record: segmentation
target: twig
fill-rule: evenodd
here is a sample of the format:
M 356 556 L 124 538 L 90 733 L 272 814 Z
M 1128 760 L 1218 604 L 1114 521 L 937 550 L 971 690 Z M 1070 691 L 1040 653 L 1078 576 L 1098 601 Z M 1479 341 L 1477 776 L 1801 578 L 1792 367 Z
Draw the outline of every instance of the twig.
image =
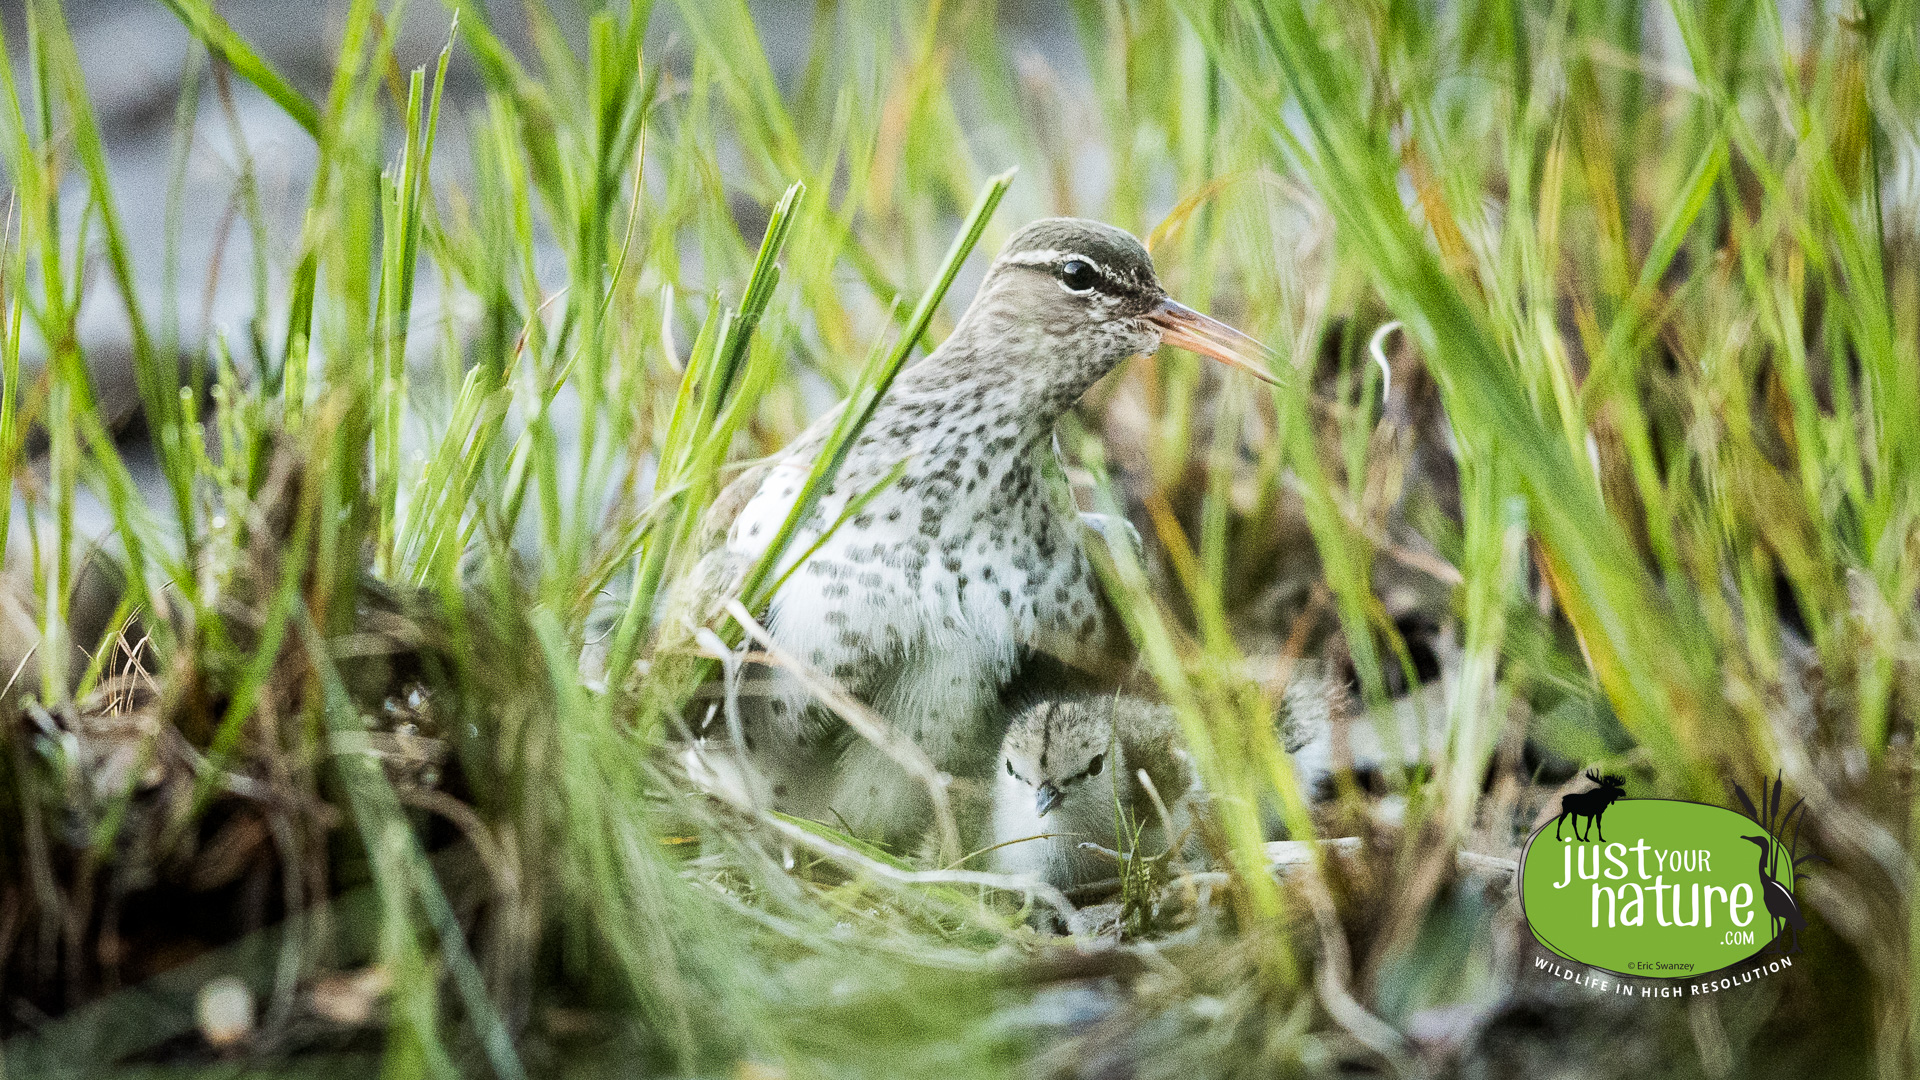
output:
M 971 852 L 959 860 L 947 865 L 946 869 L 954 869 L 974 859 L 999 849 L 1036 840 L 1045 840 L 1070 835 L 1066 833 L 1041 833 L 1025 837 L 1021 837 L 998 842 L 987 847 Z
M 1501 873 L 1512 874 L 1518 871 L 1518 860 L 1463 850 L 1456 853 L 1457 863 L 1461 869 L 1471 871 L 1477 870 L 1492 873 Z
M 763 812 L 758 816 L 762 822 L 776 830 L 786 839 L 849 868 L 900 885 L 970 885 L 1018 893 L 1044 901 L 1058 914 L 1063 922 L 1075 912 L 1074 907 L 1058 888 L 1031 876 L 948 869 L 917 871 L 899 869 L 809 831 L 770 813 Z
M 503 900 L 516 901 L 521 891 L 517 875 L 511 872 L 500 845 L 480 816 L 468 805 L 440 790 L 394 785 L 395 795 L 401 804 L 439 815 L 455 826 L 473 848 L 479 861 Z
M 0 689 L 0 699 L 4 697 L 14 686 L 25 666 L 37 650 L 40 641 L 36 640 L 25 653 L 3 689 Z
M 1316 968 L 1316 986 L 1322 1003 L 1336 1023 L 1385 1060 L 1392 1071 L 1400 1076 L 1408 1074 L 1409 1050 L 1405 1037 L 1394 1027 L 1367 1009 L 1353 995 L 1350 989 L 1352 957 L 1330 893 L 1316 863 L 1309 861 L 1305 866 L 1305 892 L 1321 939 L 1322 957 Z
M 1174 831 L 1170 812 L 1146 769 L 1136 769 L 1136 776 L 1149 797 L 1161 822 L 1164 834 L 1167 839 L 1169 851 L 1174 840 Z
M 741 795 L 754 811 L 761 809 L 753 780 L 757 772 L 749 760 L 744 725 L 739 709 L 741 655 L 736 653 L 710 628 L 702 627 L 696 633 L 696 641 L 715 656 L 721 663 L 723 693 L 722 714 L 730 739 L 732 752 L 741 776 Z
M 1368 351 L 1382 373 L 1383 381 L 1381 393 L 1383 414 L 1390 399 L 1392 383 L 1392 371 L 1391 366 L 1385 355 L 1383 347 L 1386 337 L 1392 333 L 1403 328 L 1403 324 L 1398 320 L 1392 320 L 1379 326 L 1369 340 Z

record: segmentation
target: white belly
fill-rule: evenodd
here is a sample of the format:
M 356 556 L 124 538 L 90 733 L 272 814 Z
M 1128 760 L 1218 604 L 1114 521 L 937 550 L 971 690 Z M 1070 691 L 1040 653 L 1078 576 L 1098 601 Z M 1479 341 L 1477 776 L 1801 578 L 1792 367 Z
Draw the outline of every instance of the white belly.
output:
M 818 530 L 798 530 L 774 578 L 786 577 L 768 611 L 769 630 L 780 646 L 867 700 L 941 762 L 957 741 L 966 741 L 1013 671 L 1022 647 L 1039 636 L 1038 603 L 1046 599 L 1035 572 L 1044 572 L 1030 537 L 1009 529 L 974 534 L 968 530 L 992 513 L 983 499 L 944 503 L 938 531 L 929 536 L 921 527 L 925 503 L 890 488 L 820 542 Z M 790 509 L 806 474 L 799 462 L 776 467 L 730 529 L 728 547 L 747 560 L 761 557 Z M 846 506 L 846 497 L 836 490 L 822 500 L 814 521 L 835 523 Z M 872 480 L 855 476 L 848 483 L 857 493 Z
M 995 496 L 996 476 L 955 486 L 949 466 L 944 480 L 914 473 L 860 507 L 858 514 L 820 541 L 819 530 L 798 530 L 774 578 L 783 581 L 769 608 L 767 627 L 778 645 L 859 697 L 923 750 L 938 768 L 958 777 L 981 775 L 989 766 L 1003 730 L 999 692 L 1012 676 L 1024 650 L 1084 619 L 1095 603 L 1075 521 L 1061 522 L 1051 503 L 1032 500 L 1040 476 L 1018 490 L 1030 496 L 1022 503 Z M 833 777 L 789 778 L 788 790 L 813 792 L 795 811 L 829 820 L 837 813 L 863 832 L 895 832 L 927 814 L 925 791 L 895 763 L 861 740 L 852 740 Z M 773 469 L 730 528 L 727 548 L 743 561 L 761 558 L 791 508 L 806 475 L 807 463 L 792 460 Z M 777 705 L 768 725 L 789 742 L 808 739 L 808 696 L 793 678 L 775 675 Z M 757 755 L 774 772 L 808 757 L 803 747 L 772 745 Z M 837 490 L 822 500 L 812 522 L 838 522 L 848 499 Z M 843 486 L 858 494 L 886 471 L 869 464 L 846 475 Z

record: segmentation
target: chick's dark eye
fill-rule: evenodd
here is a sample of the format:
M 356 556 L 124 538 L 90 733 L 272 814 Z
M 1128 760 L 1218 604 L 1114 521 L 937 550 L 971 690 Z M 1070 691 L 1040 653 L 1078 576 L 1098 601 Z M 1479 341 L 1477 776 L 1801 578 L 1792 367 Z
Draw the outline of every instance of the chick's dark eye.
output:
M 1089 263 L 1076 259 L 1071 259 L 1062 264 L 1059 273 L 1060 280 L 1067 289 L 1074 292 L 1086 292 L 1093 288 L 1097 279 L 1096 273 Z
M 1086 771 L 1086 775 L 1090 777 L 1098 776 L 1102 770 L 1104 762 L 1104 754 L 1093 756 Z
M 1006 770 L 1009 776 L 1014 776 L 1015 774 L 1013 767 L 1009 759 L 1006 763 Z

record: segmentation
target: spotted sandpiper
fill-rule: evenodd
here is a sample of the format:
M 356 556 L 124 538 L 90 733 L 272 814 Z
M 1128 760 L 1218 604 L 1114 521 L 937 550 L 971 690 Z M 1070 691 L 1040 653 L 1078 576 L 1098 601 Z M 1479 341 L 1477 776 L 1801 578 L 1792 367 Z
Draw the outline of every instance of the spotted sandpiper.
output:
M 1036 221 L 1014 234 L 990 267 L 974 300 L 948 339 L 897 378 L 848 454 L 831 488 L 787 549 L 787 561 L 805 560 L 775 593 L 765 622 L 777 646 L 831 676 L 917 742 L 937 767 L 956 777 L 986 777 L 1005 727 L 1001 691 L 1032 665 L 1097 672 L 1117 650 L 1119 632 L 1104 613 L 1083 542 L 1085 535 L 1054 446 L 1053 425 L 1094 383 L 1124 359 L 1170 344 L 1216 359 L 1272 383 L 1255 340 L 1170 298 L 1158 283 L 1146 247 L 1124 230 L 1088 220 L 1057 218 Z M 929 809 L 924 789 L 876 747 L 822 720 L 795 679 L 778 674 L 743 711 L 747 752 L 782 810 L 848 824 L 863 834 L 899 839 L 921 830 Z M 723 592 L 765 549 L 794 503 L 833 418 L 831 413 L 774 458 L 729 485 L 714 510 L 731 524 L 693 576 L 701 592 Z M 904 461 L 904 471 L 815 548 L 821 533 Z

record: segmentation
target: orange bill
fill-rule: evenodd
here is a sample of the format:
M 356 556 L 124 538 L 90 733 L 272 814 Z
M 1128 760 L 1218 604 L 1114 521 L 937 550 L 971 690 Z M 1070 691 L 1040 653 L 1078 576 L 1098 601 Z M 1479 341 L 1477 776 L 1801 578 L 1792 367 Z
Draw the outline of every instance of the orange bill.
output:
M 1145 317 L 1161 329 L 1163 344 L 1184 349 L 1229 365 L 1272 385 L 1282 385 L 1281 380 L 1268 370 L 1267 361 L 1273 354 L 1258 341 L 1226 324 L 1166 297 Z

